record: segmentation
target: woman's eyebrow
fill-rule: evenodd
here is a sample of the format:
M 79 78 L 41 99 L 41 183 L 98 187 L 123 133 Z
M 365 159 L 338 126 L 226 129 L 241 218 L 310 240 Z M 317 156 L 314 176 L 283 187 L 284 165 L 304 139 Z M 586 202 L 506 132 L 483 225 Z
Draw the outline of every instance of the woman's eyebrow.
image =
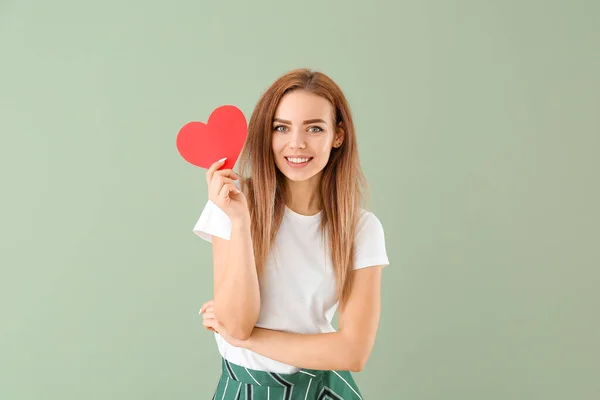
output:
M 311 120 L 307 120 L 303 121 L 303 124 L 318 123 L 322 123 L 326 124 L 326 122 L 322 119 L 309 119 Z M 278 118 L 274 118 L 274 122 L 278 122 L 290 125 L 293 123 L 291 121 Z
M 322 119 L 310 119 L 312 120 L 307 120 L 303 121 L 303 124 L 320 123 L 327 123 Z

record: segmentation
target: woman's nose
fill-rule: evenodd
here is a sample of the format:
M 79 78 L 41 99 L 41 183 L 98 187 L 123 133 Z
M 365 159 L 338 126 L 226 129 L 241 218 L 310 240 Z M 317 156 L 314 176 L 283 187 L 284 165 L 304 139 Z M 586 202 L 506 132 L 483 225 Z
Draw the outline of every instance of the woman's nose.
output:
M 304 136 L 302 132 L 301 132 L 296 131 L 291 134 L 289 146 L 292 148 L 305 148 L 306 146 Z

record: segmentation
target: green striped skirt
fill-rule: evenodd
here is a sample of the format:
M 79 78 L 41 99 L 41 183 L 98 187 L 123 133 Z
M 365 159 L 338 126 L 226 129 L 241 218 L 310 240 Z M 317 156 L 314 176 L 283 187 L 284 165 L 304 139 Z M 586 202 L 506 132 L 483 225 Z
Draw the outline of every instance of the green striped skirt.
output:
M 212 400 L 362 400 L 362 396 L 350 372 L 346 371 L 331 371 L 302 369 L 298 372 L 290 374 L 282 374 L 255 370 L 243 367 L 222 359 L 222 373 Z

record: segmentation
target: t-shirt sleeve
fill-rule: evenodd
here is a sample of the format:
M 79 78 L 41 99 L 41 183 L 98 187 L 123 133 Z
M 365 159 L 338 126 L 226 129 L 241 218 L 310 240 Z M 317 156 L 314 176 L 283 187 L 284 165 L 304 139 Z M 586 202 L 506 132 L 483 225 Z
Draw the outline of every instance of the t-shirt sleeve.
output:
M 209 199 L 206 204 L 202 212 L 193 229 L 193 233 L 194 233 L 201 238 L 209 242 L 212 242 L 212 237 L 215 236 L 228 240 L 230 239 L 231 231 L 231 221 L 228 215 L 219 207 Z
M 379 219 L 372 212 L 364 211 L 359 220 L 355 242 L 355 262 L 354 269 L 359 269 L 372 266 L 385 266 L 389 265 L 389 261 L 386 248 L 385 236 L 383 227 Z
M 193 229 L 193 233 L 194 233 L 201 238 L 209 242 L 212 242 L 212 237 L 216 236 L 230 241 L 231 231 L 231 219 L 220 207 L 209 199 L 208 199 L 202 212 Z M 242 189 L 239 180 L 234 180 L 233 183 L 238 189 Z

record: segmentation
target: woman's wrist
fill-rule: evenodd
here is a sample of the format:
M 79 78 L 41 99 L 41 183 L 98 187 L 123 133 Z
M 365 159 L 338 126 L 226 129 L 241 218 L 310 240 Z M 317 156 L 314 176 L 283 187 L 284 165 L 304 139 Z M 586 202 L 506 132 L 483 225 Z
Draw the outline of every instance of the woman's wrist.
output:
M 230 217 L 232 225 L 232 229 L 245 229 L 250 227 L 250 218 L 249 214 L 245 214 L 247 215 L 236 216 L 234 217 Z

